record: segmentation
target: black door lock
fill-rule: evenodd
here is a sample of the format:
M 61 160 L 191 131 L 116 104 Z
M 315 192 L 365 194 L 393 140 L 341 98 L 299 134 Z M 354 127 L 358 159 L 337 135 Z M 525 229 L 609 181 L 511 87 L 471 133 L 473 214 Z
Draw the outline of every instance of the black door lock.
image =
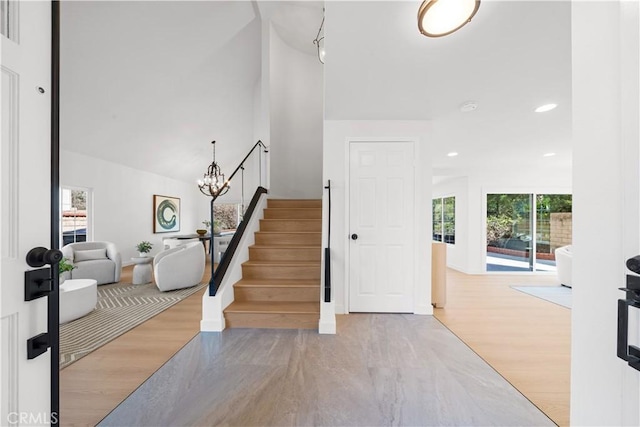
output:
M 640 308 L 640 276 L 631 275 L 629 274 L 626 281 L 626 288 L 619 289 L 626 292 L 626 299 L 618 299 L 617 352 L 617 356 L 628 363 L 629 366 L 640 371 L 640 348 L 636 346 L 628 344 L 628 328 L 629 318 L 628 311 L 630 307 Z M 627 261 L 627 267 L 632 271 L 636 272 L 638 265 L 636 262 L 638 257 L 634 257 Z
M 351 239 L 353 240 L 357 240 L 358 239 L 358 235 L 354 233 L 354 234 L 351 235 Z
M 35 268 L 43 266 L 47 264 L 53 265 L 59 262 L 63 257 L 62 252 L 56 249 L 49 249 L 42 247 L 37 247 L 30 250 L 26 256 L 26 260 L 28 265 Z

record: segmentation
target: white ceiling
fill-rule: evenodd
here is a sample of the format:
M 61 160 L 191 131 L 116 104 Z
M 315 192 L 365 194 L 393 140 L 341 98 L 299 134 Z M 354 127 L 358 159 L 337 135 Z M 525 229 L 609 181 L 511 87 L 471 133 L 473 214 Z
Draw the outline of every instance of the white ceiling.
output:
M 326 11 L 325 118 L 330 119 L 409 119 L 433 121 L 434 169 L 436 174 L 458 175 L 479 167 L 535 167 L 539 168 L 570 167 L 571 127 L 571 54 L 570 2 L 562 1 L 483 1 L 474 20 L 454 34 L 438 39 L 423 37 L 417 30 L 417 2 L 327 2 Z M 549 102 L 560 104 L 556 110 L 542 114 L 532 112 L 534 108 Z M 470 113 L 461 113 L 459 107 L 468 100 L 478 101 L 478 109 Z M 458 157 L 450 158 L 445 155 L 450 151 L 460 152 Z M 558 153 L 555 157 L 541 157 L 548 152 Z
M 438 39 L 425 38 L 417 31 L 417 10 L 421 1 L 330 1 L 326 3 L 325 119 L 431 120 L 433 124 L 434 170 L 436 175 L 457 176 L 478 168 L 571 168 L 571 32 L 570 1 L 483 1 L 474 21 L 454 34 Z M 235 163 L 255 140 L 247 124 L 253 119 L 246 109 L 260 76 L 260 19 L 270 19 L 279 35 L 290 47 L 315 55 L 313 42 L 322 18 L 322 2 L 237 1 L 149 2 L 64 2 L 62 8 L 62 147 L 71 150 L 187 181 L 194 180 L 194 163 L 198 172 L 209 164 L 211 139 L 218 139 L 220 162 Z M 536 115 L 532 109 L 549 101 L 560 104 L 555 111 Z M 478 110 L 461 114 L 459 106 L 470 99 L 478 102 Z M 461 154 L 453 159 L 445 156 L 450 150 Z M 556 152 L 556 157 L 541 157 L 546 152 Z
M 224 164 L 237 164 L 253 144 L 253 101 L 254 89 L 259 80 L 261 63 L 260 48 L 261 24 L 251 2 L 86 1 L 62 2 L 61 18 L 61 148 L 193 183 L 206 169 L 211 160 L 211 140 L 217 140 L 217 159 Z

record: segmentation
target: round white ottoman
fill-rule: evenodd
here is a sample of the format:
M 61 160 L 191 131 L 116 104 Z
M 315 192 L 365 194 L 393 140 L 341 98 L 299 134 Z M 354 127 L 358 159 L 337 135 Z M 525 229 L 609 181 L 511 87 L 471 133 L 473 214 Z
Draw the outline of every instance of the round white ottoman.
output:
M 67 279 L 60 287 L 60 307 L 59 324 L 66 323 L 86 315 L 96 308 L 97 300 L 97 281 L 93 279 Z

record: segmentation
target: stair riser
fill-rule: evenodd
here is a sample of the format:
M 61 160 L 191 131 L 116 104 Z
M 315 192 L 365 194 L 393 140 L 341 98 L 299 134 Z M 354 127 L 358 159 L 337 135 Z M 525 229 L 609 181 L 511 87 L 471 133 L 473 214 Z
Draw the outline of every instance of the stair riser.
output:
M 237 287 L 234 289 L 235 301 L 270 301 L 319 302 L 320 300 L 320 287 L 297 287 L 293 288 L 279 287 L 255 286 L 257 287 Z
M 288 209 L 283 209 L 266 209 L 264 212 L 264 218 L 267 219 L 322 219 L 322 211 L 320 208 Z
M 321 248 L 280 248 L 276 247 L 262 248 L 249 247 L 249 254 L 251 261 L 321 261 Z
M 316 220 L 260 220 L 260 231 L 271 231 L 294 232 L 321 232 L 322 228 L 322 220 Z
M 243 274 L 243 278 L 248 279 L 289 279 L 312 280 L 320 280 L 320 266 L 315 267 L 305 266 L 279 266 L 271 265 L 251 266 L 243 265 L 242 268 Z
M 276 328 L 281 329 L 314 329 L 318 328 L 319 318 L 319 314 L 315 313 L 305 314 L 264 313 L 225 313 L 226 326 L 229 328 L 263 328 L 272 329 Z
M 267 203 L 267 208 L 315 208 L 322 207 L 322 200 L 318 199 L 298 200 L 287 200 L 269 199 Z
M 260 245 L 316 245 L 320 247 L 321 243 L 321 233 L 271 233 L 267 234 L 259 232 L 255 234 L 255 244 Z

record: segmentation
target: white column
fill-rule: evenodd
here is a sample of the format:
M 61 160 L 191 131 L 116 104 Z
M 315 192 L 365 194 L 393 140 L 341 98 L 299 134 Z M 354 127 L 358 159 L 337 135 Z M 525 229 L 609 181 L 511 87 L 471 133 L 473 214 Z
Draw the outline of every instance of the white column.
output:
M 573 150 L 573 253 L 572 365 L 571 386 L 571 425 L 638 425 L 638 387 L 639 373 L 616 357 L 617 299 L 625 295 L 617 289 L 625 285 L 625 259 L 640 252 L 638 225 L 640 221 L 638 169 L 638 107 L 640 96 L 638 81 L 639 40 L 637 2 L 595 2 L 573 1 L 572 6 Z

